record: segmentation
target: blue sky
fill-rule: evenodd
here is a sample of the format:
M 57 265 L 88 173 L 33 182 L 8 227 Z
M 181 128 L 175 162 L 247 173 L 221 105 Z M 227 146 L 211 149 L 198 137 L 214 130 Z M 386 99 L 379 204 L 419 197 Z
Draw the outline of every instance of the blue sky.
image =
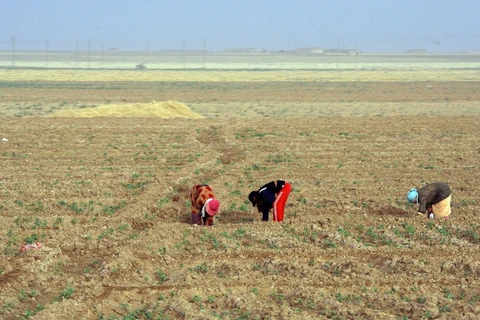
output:
M 44 50 L 47 42 L 50 50 L 64 50 L 85 49 L 89 40 L 92 50 L 115 48 L 122 50 L 154 50 L 205 49 L 212 51 L 234 48 L 263 48 L 269 50 L 290 50 L 301 47 L 346 48 L 357 48 L 367 52 L 403 52 L 409 49 L 426 49 L 430 52 L 457 52 L 465 50 L 480 50 L 480 0 L 337 0 L 246 0 L 242 1 L 210 0 L 133 1 L 129 0 L 3 0 L 0 5 L 0 50 L 11 50 L 11 37 L 15 37 L 16 50 Z

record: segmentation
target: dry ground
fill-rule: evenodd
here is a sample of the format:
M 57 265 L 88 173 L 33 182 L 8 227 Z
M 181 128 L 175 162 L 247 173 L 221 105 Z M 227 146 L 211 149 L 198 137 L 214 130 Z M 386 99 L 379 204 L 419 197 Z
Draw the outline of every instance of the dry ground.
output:
M 442 70 L 413 80 L 387 72 L 375 73 L 360 80 L 320 81 L 304 76 L 302 80 L 277 80 L 275 73 L 262 73 L 263 81 L 250 81 L 246 72 L 243 81 L 204 80 L 184 81 L 196 75 L 183 73 L 187 78 L 164 81 L 104 80 L 53 81 L 20 79 L 3 73 L 0 97 L 0 137 L 9 141 L 0 141 L 0 317 L 6 319 L 474 319 L 480 317 L 479 207 L 480 99 L 478 70 L 465 79 Z M 55 110 L 80 109 L 111 103 L 152 101 L 179 100 L 207 119 L 51 118 Z M 416 208 L 405 201 L 407 190 L 434 181 L 448 181 L 453 191 L 453 213 L 450 220 L 428 220 L 416 215 Z M 293 186 L 283 223 L 263 222 L 246 200 L 247 193 L 272 179 L 287 179 Z M 221 202 L 221 210 L 212 228 L 189 226 L 188 188 L 198 182 L 210 183 Z M 20 245 L 37 240 L 43 247 L 19 254 Z M 54 79 L 58 72 L 36 70 L 41 79 Z M 228 70 L 218 75 L 228 77 Z

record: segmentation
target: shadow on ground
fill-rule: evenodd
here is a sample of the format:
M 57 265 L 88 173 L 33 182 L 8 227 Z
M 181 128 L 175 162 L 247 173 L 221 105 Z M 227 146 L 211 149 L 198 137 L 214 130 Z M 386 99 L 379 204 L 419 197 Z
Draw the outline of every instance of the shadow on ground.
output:
M 392 206 L 382 206 L 382 207 L 372 210 L 372 213 L 375 214 L 382 216 L 387 216 L 406 217 L 410 215 L 412 213 L 401 208 Z

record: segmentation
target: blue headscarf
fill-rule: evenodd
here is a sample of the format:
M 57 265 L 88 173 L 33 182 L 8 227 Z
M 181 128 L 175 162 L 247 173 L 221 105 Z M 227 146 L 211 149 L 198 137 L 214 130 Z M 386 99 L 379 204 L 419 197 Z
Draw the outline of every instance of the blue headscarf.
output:
M 412 188 L 408 193 L 407 195 L 407 199 L 410 203 L 414 203 L 417 198 L 418 200 L 418 193 L 416 188 Z

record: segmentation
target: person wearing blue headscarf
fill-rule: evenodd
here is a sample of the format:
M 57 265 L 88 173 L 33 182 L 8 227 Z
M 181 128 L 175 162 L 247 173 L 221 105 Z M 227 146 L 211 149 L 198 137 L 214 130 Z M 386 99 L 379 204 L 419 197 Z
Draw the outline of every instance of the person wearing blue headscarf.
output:
M 412 187 L 407 194 L 407 199 L 410 203 L 419 204 L 418 214 L 423 215 L 428 211 L 428 218 L 440 217 L 447 218 L 451 215 L 451 190 L 448 184 L 443 182 L 435 182 L 426 185 L 418 189 Z

